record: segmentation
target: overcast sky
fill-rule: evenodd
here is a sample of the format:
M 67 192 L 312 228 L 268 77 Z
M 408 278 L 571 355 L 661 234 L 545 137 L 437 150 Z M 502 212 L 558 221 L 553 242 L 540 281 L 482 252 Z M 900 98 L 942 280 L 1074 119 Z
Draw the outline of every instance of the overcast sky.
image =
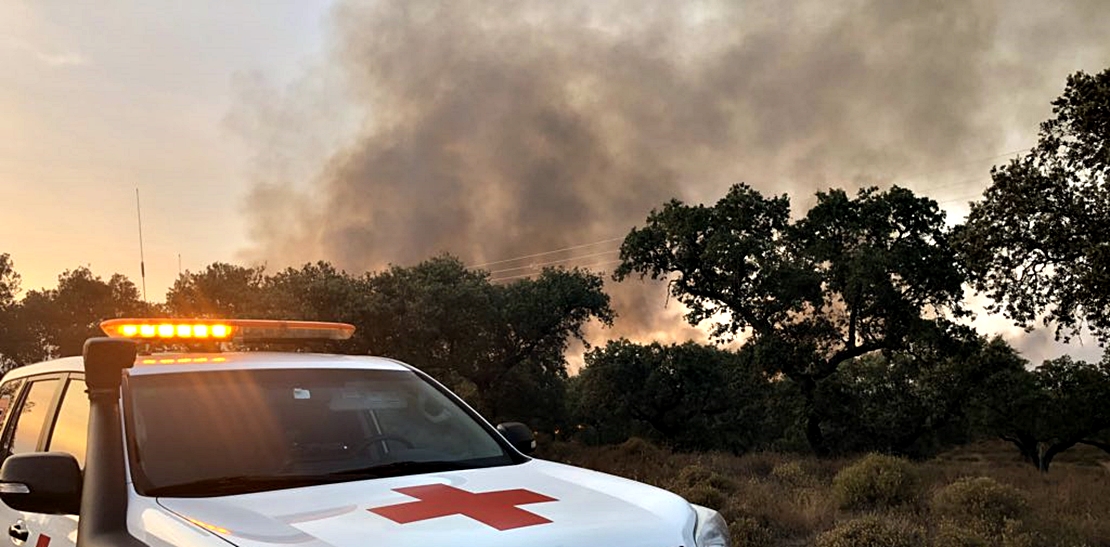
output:
M 179 268 L 197 270 L 214 261 L 267 263 L 271 268 L 321 258 L 357 271 L 449 251 L 471 264 L 619 237 L 652 206 L 673 195 L 693 200 L 716 200 L 731 183 L 745 180 L 763 191 L 792 193 L 803 211 L 815 188 L 898 183 L 937 198 L 956 222 L 989 181 L 989 168 L 1029 145 L 1069 72 L 1110 67 L 1109 9 L 1099 0 L 1046 3 L 1023 0 L 951 3 L 858 0 L 832 6 L 822 0 L 670 3 L 616 0 L 562 3 L 530 0 L 495 5 L 482 2 L 332 2 L 327 0 L 140 2 L 110 0 L 78 8 L 72 2 L 8 0 L 0 4 L 0 252 L 11 253 L 26 290 L 51 287 L 62 270 L 86 264 L 101 276 L 122 273 L 140 284 L 135 189 L 141 192 L 148 298 L 161 301 Z M 1007 334 L 1035 361 L 1069 350 L 1092 359 L 1095 348 L 1051 345 L 1044 330 L 1025 337 L 1003 320 L 986 318 L 982 330 Z M 639 333 L 690 332 L 674 326 L 674 305 L 655 322 L 638 325 Z M 531 188 L 515 186 L 521 173 L 549 178 Z M 661 309 L 662 299 L 637 297 Z

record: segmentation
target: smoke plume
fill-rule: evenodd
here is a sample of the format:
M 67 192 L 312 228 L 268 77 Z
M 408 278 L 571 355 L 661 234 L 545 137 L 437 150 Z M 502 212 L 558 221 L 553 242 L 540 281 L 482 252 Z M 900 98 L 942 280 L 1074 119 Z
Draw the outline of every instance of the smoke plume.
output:
M 989 157 L 1030 144 L 1069 72 L 1098 70 L 1110 64 L 1109 17 L 1099 2 L 941 2 L 921 0 L 781 1 L 538 0 L 386 0 L 368 3 L 342 2 L 331 12 L 327 58 L 287 88 L 244 78 L 242 106 L 230 118 L 258 147 L 256 182 L 246 204 L 255 244 L 248 256 L 274 265 L 324 259 L 354 271 L 415 262 L 446 251 L 509 278 L 533 272 L 528 266 L 577 256 L 560 264 L 611 269 L 619 238 L 669 198 L 714 202 L 733 183 L 744 181 L 766 193 L 790 193 L 802 211 L 817 188 L 902 184 L 949 203 L 974 199 L 988 181 Z M 682 338 L 699 335 L 675 319 L 680 310 L 659 288 L 630 282 L 610 287 L 620 314 L 616 334 Z M 501 260 L 595 242 L 603 243 L 517 261 Z

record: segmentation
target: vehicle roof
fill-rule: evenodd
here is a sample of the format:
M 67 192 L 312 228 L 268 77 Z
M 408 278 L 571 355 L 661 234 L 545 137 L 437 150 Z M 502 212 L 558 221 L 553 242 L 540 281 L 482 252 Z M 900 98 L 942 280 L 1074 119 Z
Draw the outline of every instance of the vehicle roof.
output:
M 135 367 L 128 372 L 131 376 L 183 372 L 254 369 L 333 368 L 351 368 L 381 370 L 411 370 L 408 366 L 388 358 L 368 356 L 304 353 L 262 352 L 227 352 L 223 353 L 157 353 L 136 356 Z M 76 356 L 61 358 L 16 368 L 6 374 L 5 380 L 35 375 L 64 372 L 84 372 L 83 357 Z

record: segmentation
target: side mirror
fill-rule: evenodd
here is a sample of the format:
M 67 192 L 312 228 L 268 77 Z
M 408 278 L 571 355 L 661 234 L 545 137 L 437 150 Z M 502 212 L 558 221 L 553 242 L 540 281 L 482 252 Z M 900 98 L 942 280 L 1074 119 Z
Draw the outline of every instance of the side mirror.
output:
M 18 454 L 8 457 L 0 468 L 0 500 L 15 510 L 33 513 L 78 515 L 80 511 L 80 503 L 82 487 L 82 472 L 74 456 L 68 453 L 58 452 Z
M 536 444 L 532 430 L 525 424 L 518 422 L 507 422 L 497 425 L 497 429 L 514 448 L 525 454 L 530 454 L 535 450 Z

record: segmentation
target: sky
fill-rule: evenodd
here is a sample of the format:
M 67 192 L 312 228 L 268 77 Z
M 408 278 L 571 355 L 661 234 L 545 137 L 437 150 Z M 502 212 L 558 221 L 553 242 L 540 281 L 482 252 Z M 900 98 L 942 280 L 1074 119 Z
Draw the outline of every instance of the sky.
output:
M 246 242 L 242 206 L 247 191 L 250 150 L 227 120 L 246 79 L 290 80 L 321 46 L 326 3 L 307 0 L 271 2 L 250 9 L 220 1 L 176 2 L 109 1 L 77 9 L 69 2 L 16 0 L 0 3 L 0 64 L 6 73 L 0 94 L 0 246 L 13 257 L 26 290 L 52 286 L 59 272 L 85 264 L 104 277 L 118 271 L 140 283 L 140 255 L 135 193 L 140 193 L 148 296 L 159 301 L 178 273 L 178 254 L 184 267 L 196 270 L 213 261 L 233 261 Z
M 321 258 L 357 272 L 449 252 L 470 264 L 496 262 L 497 278 L 528 274 L 542 262 L 610 267 L 620 236 L 669 197 L 712 203 L 741 180 L 766 193 L 790 193 L 799 215 L 819 189 L 898 184 L 938 199 L 954 224 L 989 182 L 989 169 L 1031 146 L 1069 72 L 1110 67 L 1110 10 L 1099 0 L 979 0 L 963 3 L 886 1 L 584 1 L 289 0 L 260 3 L 108 1 L 77 9 L 66 2 L 10 0 L 0 4 L 0 177 L 0 252 L 11 253 L 26 290 L 52 286 L 60 271 L 83 265 L 106 277 L 118 271 L 140 284 L 136 193 L 140 192 L 147 298 L 160 301 L 181 268 L 196 271 L 215 261 L 264 264 L 273 269 Z M 610 287 L 621 318 L 612 334 L 669 340 L 701 337 L 659 287 L 628 282 Z M 981 314 L 977 325 L 984 334 L 1002 333 L 1035 361 L 1069 352 L 1092 360 L 1100 354 L 1088 337 L 1086 346 L 1053 344 L 1045 328 L 1026 335 L 1005 320 Z M 575 250 L 508 262 L 502 260 L 583 245 Z

